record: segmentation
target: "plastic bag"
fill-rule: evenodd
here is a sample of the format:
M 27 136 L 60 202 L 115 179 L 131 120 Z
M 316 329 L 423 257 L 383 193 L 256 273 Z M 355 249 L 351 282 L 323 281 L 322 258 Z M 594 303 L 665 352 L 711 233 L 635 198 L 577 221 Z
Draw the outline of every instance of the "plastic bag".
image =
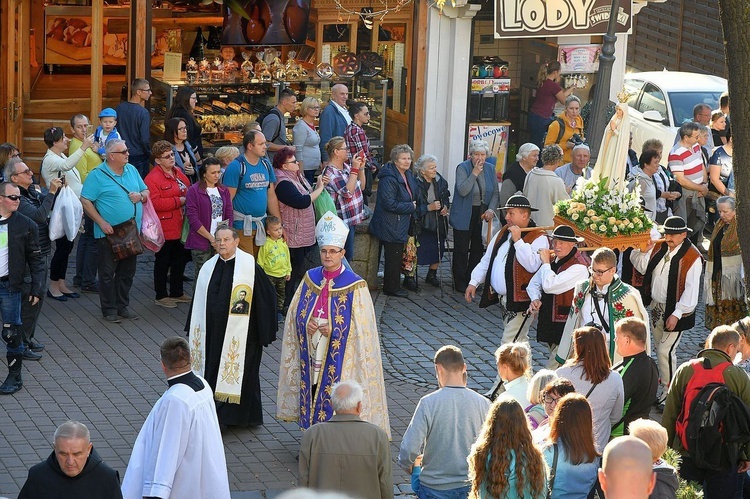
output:
M 49 223 L 49 236 L 52 241 L 65 237 L 70 241 L 73 241 L 77 235 L 82 222 L 83 210 L 82 204 L 71 188 L 65 184 L 60 190 L 56 196 Z
M 141 239 L 144 246 L 148 249 L 154 252 L 158 252 L 164 244 L 165 240 L 163 231 L 160 220 L 149 198 L 146 198 L 142 204 Z
M 489 223 L 484 220 L 482 221 L 481 232 L 482 241 L 485 248 L 489 243 L 489 242 L 500 229 L 501 227 L 500 222 L 496 214 L 492 219 L 491 233 L 488 236 L 488 231 Z
M 323 215 L 329 211 L 335 214 L 337 211 L 334 201 L 329 192 L 325 188 L 314 202 L 315 219 L 317 223 Z

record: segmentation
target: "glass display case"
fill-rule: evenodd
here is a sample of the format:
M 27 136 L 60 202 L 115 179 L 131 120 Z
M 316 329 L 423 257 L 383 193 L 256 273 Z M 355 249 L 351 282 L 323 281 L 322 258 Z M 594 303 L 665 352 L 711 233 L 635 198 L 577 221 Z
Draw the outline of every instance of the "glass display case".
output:
M 388 89 L 389 80 L 381 78 L 371 78 L 355 77 L 351 79 L 330 80 L 314 79 L 303 81 L 285 83 L 284 85 L 294 90 L 298 97 L 298 102 L 307 97 L 314 97 L 321 101 L 323 107 L 329 103 L 331 92 L 331 87 L 336 84 L 345 84 L 349 89 L 349 100 L 366 102 L 370 115 L 370 121 L 363 127 L 369 139 L 374 154 L 383 158 L 386 124 L 384 115 Z M 294 126 L 293 119 L 287 126 Z
M 242 129 L 245 124 L 255 121 L 266 111 L 276 105 L 282 83 L 273 81 L 255 83 L 239 82 L 193 83 L 189 85 L 196 91 L 198 99 L 194 112 L 196 119 L 202 126 L 202 137 L 204 149 L 210 152 L 218 147 L 231 145 L 241 147 L 242 143 Z M 156 78 L 149 78 L 153 93 L 149 102 L 152 119 L 151 124 L 151 137 L 162 138 L 164 131 L 164 119 L 172 104 L 174 96 L 180 86 L 188 85 L 187 81 L 166 81 Z

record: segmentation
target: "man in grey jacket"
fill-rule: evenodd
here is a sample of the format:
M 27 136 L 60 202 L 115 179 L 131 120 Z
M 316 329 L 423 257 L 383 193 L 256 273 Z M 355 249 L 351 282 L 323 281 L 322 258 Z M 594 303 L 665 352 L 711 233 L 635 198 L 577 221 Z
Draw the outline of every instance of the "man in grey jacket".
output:
M 490 405 L 489 400 L 466 387 L 466 366 L 461 350 L 451 344 L 439 349 L 435 355 L 434 362 L 439 389 L 421 399 L 403 438 L 397 463 L 410 474 L 417 456 L 423 455 L 418 498 L 434 497 L 435 491 L 439 494 L 451 491 L 453 497 L 467 497 L 470 490 L 467 460 L 472 444 L 476 441 Z

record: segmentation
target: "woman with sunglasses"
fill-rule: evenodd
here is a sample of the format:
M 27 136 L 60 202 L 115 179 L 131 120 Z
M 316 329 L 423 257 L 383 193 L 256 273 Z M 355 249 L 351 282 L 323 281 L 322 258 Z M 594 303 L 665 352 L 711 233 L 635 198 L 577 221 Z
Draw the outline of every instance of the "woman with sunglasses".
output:
M 188 179 L 175 165 L 175 156 L 172 145 L 163 139 L 152 146 L 155 167 L 151 170 L 144 180 L 151 194 L 151 201 L 160 220 L 165 240 L 164 244 L 155 256 L 153 275 L 156 296 L 155 303 L 163 308 L 175 308 L 178 303 L 190 303 L 191 297 L 183 292 L 183 274 L 189 255 L 181 241 L 184 207 L 186 203 L 186 194 L 190 183 Z M 169 275 L 169 290 L 167 290 L 167 275 Z

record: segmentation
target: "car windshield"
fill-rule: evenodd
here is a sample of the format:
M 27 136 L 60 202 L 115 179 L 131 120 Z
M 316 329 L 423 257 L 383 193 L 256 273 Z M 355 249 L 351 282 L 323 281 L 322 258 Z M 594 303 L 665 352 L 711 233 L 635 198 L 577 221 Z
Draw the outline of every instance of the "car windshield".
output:
M 694 106 L 700 103 L 708 104 L 712 110 L 718 109 L 721 92 L 670 92 L 669 94 L 674 120 L 674 126 L 678 127 L 683 123 L 687 121 L 692 121 L 693 117 L 693 110 Z

